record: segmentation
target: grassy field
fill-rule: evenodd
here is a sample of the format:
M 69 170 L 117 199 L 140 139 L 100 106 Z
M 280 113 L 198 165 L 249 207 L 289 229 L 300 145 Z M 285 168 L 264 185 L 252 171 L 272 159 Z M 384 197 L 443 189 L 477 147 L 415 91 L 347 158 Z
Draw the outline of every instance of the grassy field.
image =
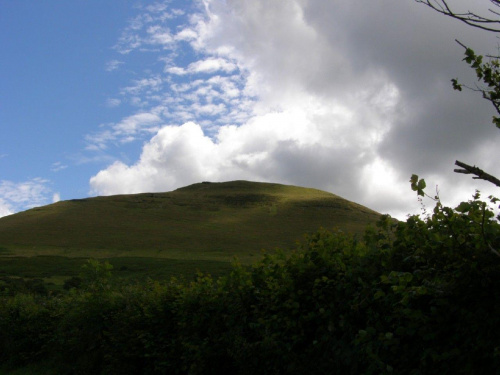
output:
M 320 190 L 276 184 L 234 181 L 225 183 L 199 183 L 167 193 L 153 193 L 104 197 L 65 201 L 33 209 L 0 219 L 0 276 L 10 276 L 41 279 L 59 286 L 65 278 L 77 275 L 82 264 L 89 257 L 107 260 L 114 266 L 114 273 L 125 278 L 167 278 L 174 275 L 184 275 L 189 277 L 199 271 L 221 274 L 228 271 L 235 256 L 244 264 L 251 264 L 259 258 L 262 250 L 289 249 L 307 233 L 314 232 L 320 227 L 360 233 L 380 215 L 367 208 Z

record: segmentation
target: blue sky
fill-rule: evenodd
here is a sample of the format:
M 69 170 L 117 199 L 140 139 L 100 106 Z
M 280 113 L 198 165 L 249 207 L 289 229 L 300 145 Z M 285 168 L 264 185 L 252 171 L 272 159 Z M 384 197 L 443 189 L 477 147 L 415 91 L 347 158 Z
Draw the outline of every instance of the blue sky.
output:
M 358 5 L 347 0 L 314 2 L 306 0 L 237 2 L 217 0 L 193 1 L 36 1 L 18 0 L 0 2 L 0 79 L 0 216 L 56 201 L 98 195 L 166 191 L 205 180 L 220 181 L 239 179 L 284 183 L 319 188 L 400 218 L 420 207 L 407 181 L 412 172 L 439 186 L 442 197 L 453 203 L 468 198 L 477 186 L 488 193 L 489 186 L 452 173 L 455 158 L 498 174 L 498 133 L 489 122 L 494 112 L 473 93 L 455 93 L 450 86 L 450 79 L 458 76 L 473 82 L 473 76 L 462 62 L 462 50 L 454 41 L 455 37 L 484 53 L 492 53 L 496 40 L 437 14 L 411 0 Z
M 88 131 L 103 121 L 109 121 L 120 113 L 115 113 L 104 105 L 106 98 L 116 90 L 119 80 L 108 75 L 104 68 L 107 60 L 115 53 L 112 49 L 130 13 L 130 4 L 118 2 L 103 7 L 104 2 L 73 1 L 69 2 L 57 1 L 42 2 L 28 1 L 14 1 L 1 3 L 0 20 L 1 33 L 0 40 L 3 56 L 0 73 L 2 78 L 0 122 L 2 127 L 1 162 L 2 179 L 18 182 L 29 181 L 37 177 L 50 180 L 47 188 L 55 191 L 68 191 L 72 195 L 85 195 L 88 189 L 85 174 L 92 173 L 88 166 L 77 167 L 81 172 L 72 172 L 62 169 L 78 164 L 83 147 L 82 139 Z

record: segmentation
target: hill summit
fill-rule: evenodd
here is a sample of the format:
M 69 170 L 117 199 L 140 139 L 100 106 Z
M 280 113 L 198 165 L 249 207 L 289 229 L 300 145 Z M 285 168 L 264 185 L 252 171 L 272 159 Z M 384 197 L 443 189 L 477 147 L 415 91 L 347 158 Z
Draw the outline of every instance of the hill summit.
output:
M 331 229 L 336 228 L 351 232 L 362 232 L 367 225 L 377 220 L 379 213 L 330 193 L 314 189 L 278 184 L 243 181 L 219 182 L 206 182 L 198 183 L 165 193 L 148 193 L 88 198 L 63 201 L 0 218 L 0 256 L 13 256 L 59 255 L 73 257 L 116 257 L 137 256 L 182 259 L 230 260 L 234 255 L 244 259 L 259 254 L 260 249 L 289 248 L 306 233 L 315 231 L 320 227 Z

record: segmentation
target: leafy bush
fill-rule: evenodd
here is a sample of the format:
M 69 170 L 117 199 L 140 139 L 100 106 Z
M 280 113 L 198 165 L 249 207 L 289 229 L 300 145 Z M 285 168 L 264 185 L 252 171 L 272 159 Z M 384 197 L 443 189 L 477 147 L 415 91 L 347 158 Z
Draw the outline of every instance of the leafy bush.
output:
M 53 313 L 56 309 L 57 301 L 38 296 L 23 294 L 18 294 L 12 297 L 5 297 L 0 299 L 0 364 L 14 366 L 24 365 L 28 363 L 39 361 L 44 358 L 44 349 L 50 343 L 56 318 Z
M 4 276 L 5 277 L 0 277 L 0 294 L 13 296 L 19 293 L 29 294 L 29 293 L 41 295 L 47 295 L 48 293 L 46 286 L 43 280 L 38 278 L 32 279 L 25 279 L 21 278 Z

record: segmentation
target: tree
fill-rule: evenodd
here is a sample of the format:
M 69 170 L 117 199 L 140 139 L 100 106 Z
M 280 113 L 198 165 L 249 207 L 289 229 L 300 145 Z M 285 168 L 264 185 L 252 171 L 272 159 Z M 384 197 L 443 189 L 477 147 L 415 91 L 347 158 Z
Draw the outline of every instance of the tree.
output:
M 493 122 L 500 130 L 500 55 L 493 56 L 489 55 L 485 56 L 476 54 L 474 50 L 466 46 L 457 40 L 457 41 L 465 50 L 465 57 L 463 60 L 475 70 L 479 84 L 476 83 L 474 87 L 467 86 L 458 82 L 458 79 L 452 79 L 452 84 L 454 89 L 460 91 L 465 88 L 481 93 L 483 98 L 489 101 L 494 107 L 499 116 L 493 116 Z M 448 0 L 414 0 L 417 2 L 425 5 L 442 14 L 458 20 L 470 26 L 489 32 L 500 33 L 500 0 L 489 0 L 492 5 L 488 10 L 486 15 L 469 10 L 462 12 L 457 10 L 449 4 Z M 475 166 L 472 166 L 458 160 L 454 163 L 461 168 L 453 172 L 474 175 L 473 179 L 480 179 L 488 181 L 500 187 L 500 180 L 492 175 Z

